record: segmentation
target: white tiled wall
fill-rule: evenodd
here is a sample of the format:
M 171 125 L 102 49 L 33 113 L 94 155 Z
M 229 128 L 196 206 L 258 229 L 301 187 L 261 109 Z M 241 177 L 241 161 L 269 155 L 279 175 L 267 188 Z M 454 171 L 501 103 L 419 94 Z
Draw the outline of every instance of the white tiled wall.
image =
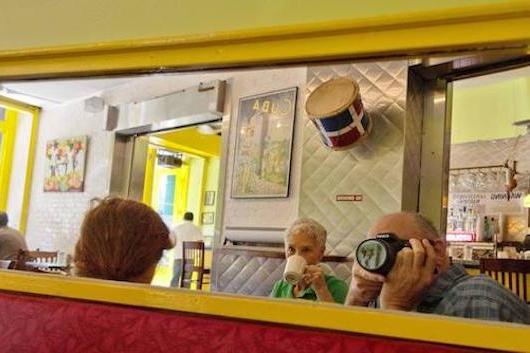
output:
M 111 133 L 101 130 L 103 113 L 96 114 L 84 112 L 83 100 L 71 104 L 43 111 L 41 117 L 36 152 L 27 229 L 27 240 L 29 249 L 58 250 L 72 252 L 78 235 L 79 226 L 91 198 L 106 195 L 110 160 Z M 43 191 L 43 184 L 45 168 L 45 147 L 47 141 L 58 138 L 72 137 L 79 135 L 88 135 L 88 145 L 85 181 L 85 191 L 80 193 L 52 193 Z
M 41 117 L 37 144 L 27 230 L 28 246 L 33 249 L 38 248 L 42 250 L 60 250 L 72 253 L 76 241 L 83 216 L 88 207 L 90 199 L 107 195 L 108 191 L 113 134 L 103 130 L 105 112 L 95 114 L 84 112 L 84 101 L 79 101 L 44 110 Z M 108 104 L 123 107 L 127 104 L 138 102 L 174 92 L 207 81 L 218 79 L 228 81 L 228 87 L 225 111 L 227 125 L 235 122 L 232 116 L 232 105 L 237 108 L 239 97 L 282 88 L 297 86 L 301 87 L 305 81 L 305 67 L 279 70 L 244 71 L 141 77 L 101 93 Z M 43 193 L 44 162 L 46 142 L 52 139 L 70 137 L 79 135 L 88 135 L 88 148 L 85 181 L 85 191 L 81 193 Z M 227 182 L 224 201 L 226 205 L 225 220 L 227 224 L 274 224 L 285 226 L 298 215 L 298 192 L 299 168 L 293 168 L 291 172 L 291 196 L 286 199 L 276 199 L 256 201 L 235 201 L 230 198 L 230 183 Z M 135 121 L 127 116 L 127 109 L 120 109 L 119 129 L 129 128 L 138 124 L 146 124 L 150 121 Z M 227 180 L 230 180 L 233 156 L 229 155 Z M 293 163 L 299 165 L 300 153 L 293 150 Z M 226 131 L 230 139 L 230 151 L 233 151 L 234 137 Z M 298 114 L 301 120 L 303 114 Z

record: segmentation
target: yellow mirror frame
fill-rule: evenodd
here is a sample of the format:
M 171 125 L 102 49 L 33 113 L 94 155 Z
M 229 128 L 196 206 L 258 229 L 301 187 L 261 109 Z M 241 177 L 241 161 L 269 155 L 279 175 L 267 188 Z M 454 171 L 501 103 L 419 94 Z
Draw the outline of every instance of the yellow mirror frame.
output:
M 421 55 L 444 54 L 448 55 L 487 48 L 512 48 L 527 54 L 530 41 L 530 2 L 514 1 L 466 8 L 413 13 L 392 17 L 382 16 L 354 21 L 339 21 L 178 37 L 78 45 L 54 48 L 24 49 L 0 52 L 0 80 L 34 78 L 86 76 L 176 70 L 191 70 L 195 68 L 228 68 L 260 65 L 298 63 L 328 60 L 363 60 L 396 57 L 416 57 Z M 131 284 L 23 273 L 0 271 L 0 290 L 37 294 L 213 315 L 358 333 L 506 351 L 526 351 L 530 345 L 529 327 L 465 320 L 409 313 L 385 312 L 363 308 L 346 308 L 330 305 L 305 304 L 227 295 L 155 288 Z

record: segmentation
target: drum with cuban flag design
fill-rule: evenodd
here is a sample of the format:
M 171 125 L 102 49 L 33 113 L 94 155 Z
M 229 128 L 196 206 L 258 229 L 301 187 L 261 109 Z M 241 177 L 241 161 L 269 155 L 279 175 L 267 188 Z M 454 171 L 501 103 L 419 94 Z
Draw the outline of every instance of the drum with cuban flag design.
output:
M 350 148 L 363 137 L 367 136 L 371 129 L 371 120 L 364 110 L 361 99 L 359 85 L 354 80 L 343 77 L 339 77 L 326 81 L 316 88 L 308 97 L 305 106 L 306 112 L 318 130 L 325 145 L 334 150 L 342 150 Z

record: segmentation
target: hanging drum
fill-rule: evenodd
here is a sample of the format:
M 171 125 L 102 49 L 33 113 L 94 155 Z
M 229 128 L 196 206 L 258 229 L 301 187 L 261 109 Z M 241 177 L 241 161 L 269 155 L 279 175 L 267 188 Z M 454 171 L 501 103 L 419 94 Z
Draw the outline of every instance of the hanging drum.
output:
M 305 106 L 306 112 L 318 130 L 325 145 L 334 150 L 343 150 L 353 147 L 353 144 L 369 133 L 371 129 L 371 122 L 369 116 L 365 113 L 361 99 L 359 85 L 354 81 L 350 79 L 341 77 L 332 79 L 323 83 L 312 92 L 307 99 Z

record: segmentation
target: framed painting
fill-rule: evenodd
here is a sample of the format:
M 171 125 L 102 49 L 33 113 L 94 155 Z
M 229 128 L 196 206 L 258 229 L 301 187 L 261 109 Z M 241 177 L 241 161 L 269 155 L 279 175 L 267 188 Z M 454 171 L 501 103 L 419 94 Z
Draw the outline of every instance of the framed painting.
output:
M 87 147 L 87 136 L 78 136 L 76 137 L 52 140 L 46 143 L 46 151 L 44 185 L 44 192 L 82 192 L 84 188 L 85 167 Z
M 288 197 L 293 133 L 296 109 L 297 87 L 241 98 L 239 102 L 236 136 L 236 144 L 232 182 L 231 198 L 269 198 Z
M 206 206 L 210 206 L 215 204 L 215 191 L 205 191 L 204 205 Z
M 204 225 L 209 225 L 214 224 L 214 212 L 203 212 L 202 215 L 201 219 L 201 223 Z

